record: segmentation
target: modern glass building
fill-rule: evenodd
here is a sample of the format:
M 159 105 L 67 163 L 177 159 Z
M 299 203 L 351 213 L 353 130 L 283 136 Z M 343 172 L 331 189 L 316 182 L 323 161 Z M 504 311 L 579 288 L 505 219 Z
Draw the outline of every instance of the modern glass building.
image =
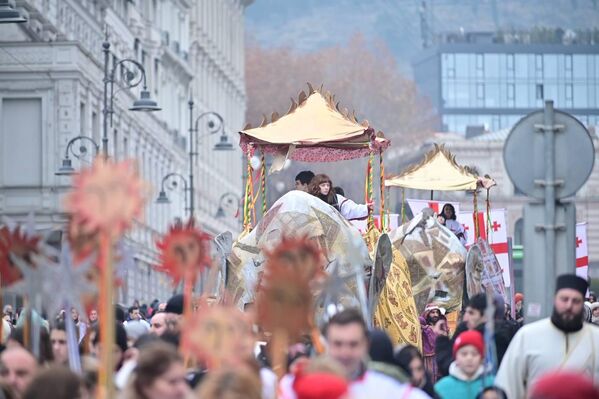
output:
M 544 100 L 553 99 L 556 107 L 577 116 L 587 127 L 599 126 L 599 44 L 549 44 L 495 43 L 492 34 L 470 34 L 465 41 L 442 43 L 426 50 L 413 64 L 416 81 L 422 91 L 429 96 L 441 117 L 442 125 L 437 128 L 443 131 L 464 133 L 469 125 L 483 125 L 489 130 L 494 131 L 510 127 L 524 115 L 543 106 Z

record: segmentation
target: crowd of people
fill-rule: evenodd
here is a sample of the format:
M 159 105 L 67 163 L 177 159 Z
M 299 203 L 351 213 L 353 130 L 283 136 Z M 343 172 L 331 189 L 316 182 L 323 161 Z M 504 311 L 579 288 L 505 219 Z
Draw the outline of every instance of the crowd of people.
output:
M 595 301 L 592 295 L 585 304 L 588 282 L 574 275 L 562 275 L 557 280 L 552 316 L 523 326 L 511 317 L 500 297 L 494 299 L 494 332 L 490 339 L 485 339 L 487 297 L 481 294 L 470 298 L 454 331 L 450 331 L 444 308 L 430 304 L 421 317 L 423 348 L 393 343 L 383 330 L 369 330 L 360 310 L 345 309 L 332 316 L 321 332 L 325 351 L 316 355 L 314 337 L 289 345 L 285 375 L 278 381 L 270 359 L 269 334 L 254 326 L 254 348 L 240 355 L 242 362 L 234 367 L 223 367 L 213 370 L 205 365 L 187 363 L 180 350 L 181 322 L 184 307 L 182 295 L 175 295 L 163 304 L 156 300 L 148 306 L 136 303 L 126 310 L 116 305 L 114 382 L 121 399 L 231 399 L 235 398 L 266 399 L 276 398 L 295 399 L 409 398 L 478 399 L 532 398 L 536 399 L 599 398 L 599 390 L 593 385 L 599 378 L 599 330 L 592 322 Z M 8 304 L 4 309 L 2 351 L 0 355 L 0 398 L 95 398 L 100 340 L 98 312 L 92 309 L 84 318 L 74 309 L 60 312 L 55 318 L 48 320 L 34 312 L 14 312 Z M 68 337 L 65 318 L 70 317 L 76 327 L 82 372 L 77 374 L 69 369 Z M 40 326 L 39 351 L 35 354 L 30 350 L 24 320 L 28 317 Z M 517 308 L 521 311 L 523 298 L 520 294 Z
M 559 399 L 576 398 L 599 399 L 599 306 L 593 293 L 587 295 L 588 283 L 582 278 L 570 274 L 558 276 L 551 317 L 525 324 L 525 297 L 520 292 L 514 296 L 514 312 L 501 296 L 476 295 L 470 298 L 455 320 L 438 304 L 430 303 L 420 317 L 421 348 L 392 340 L 383 329 L 370 328 L 361 311 L 353 308 L 337 309 L 318 333 L 306 332 L 298 342 L 286 342 L 282 349 L 274 343 L 273 331 L 266 331 L 255 316 L 253 305 L 244 308 L 244 340 L 229 342 L 231 355 L 218 364 L 193 357 L 185 349 L 184 295 L 178 294 L 163 302 L 156 299 L 148 305 L 135 301 L 128 309 L 115 304 L 115 320 L 101 320 L 97 309 L 89 309 L 84 316 L 76 309 L 65 309 L 54 315 L 41 314 L 31 309 L 14 311 L 11 305 L 4 305 L 0 354 L 0 399 L 91 399 L 97 397 L 102 346 L 101 331 L 114 328 L 113 369 L 108 371 L 118 399 L 323 399 L 395 398 L 402 399 Z M 372 204 L 357 204 L 344 196 L 327 175 L 303 171 L 296 178 L 296 188 L 311 194 L 330 204 L 349 220 L 367 216 Z M 455 209 L 449 203 L 443 207 L 439 222 L 447 226 L 461 240 L 465 240 L 465 232 L 455 220 Z M 274 353 L 284 353 L 284 364 L 277 363 Z

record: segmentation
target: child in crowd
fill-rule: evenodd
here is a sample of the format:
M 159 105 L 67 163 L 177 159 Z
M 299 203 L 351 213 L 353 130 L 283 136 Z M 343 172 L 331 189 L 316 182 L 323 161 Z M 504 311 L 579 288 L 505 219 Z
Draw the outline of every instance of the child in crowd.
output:
M 493 374 L 484 374 L 484 355 L 485 351 L 483 335 L 474 329 L 461 333 L 455 341 L 453 348 L 453 356 L 455 360 L 451 364 L 449 370 L 449 376 L 443 378 L 435 384 L 435 391 L 441 399 L 476 399 L 477 395 L 486 388 L 493 385 L 494 378 Z

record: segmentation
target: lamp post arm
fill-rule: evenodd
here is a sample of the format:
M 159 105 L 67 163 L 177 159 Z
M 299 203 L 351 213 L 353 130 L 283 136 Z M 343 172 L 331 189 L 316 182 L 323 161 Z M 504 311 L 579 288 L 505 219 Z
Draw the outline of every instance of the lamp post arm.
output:
M 208 134 L 212 134 L 221 133 L 224 131 L 224 120 L 222 116 L 218 113 L 213 111 L 202 112 L 195 120 L 194 125 L 194 132 L 198 132 L 199 121 L 207 116 L 211 116 L 216 118 L 218 120 L 218 124 L 211 124 L 212 120 L 208 124 Z
M 100 149 L 99 145 L 96 142 L 96 141 L 89 137 L 85 136 L 78 136 L 69 140 L 66 147 L 65 152 L 65 158 L 68 159 L 69 157 L 69 150 L 70 150 L 74 157 L 79 158 L 82 156 L 80 155 L 75 154 L 72 148 L 75 142 L 80 141 L 88 141 L 92 145 L 95 150 L 95 155 L 99 154 Z
M 183 187 L 185 195 L 184 196 L 185 209 L 191 213 L 191 209 L 188 205 L 187 192 L 191 191 L 187 180 L 182 174 L 175 172 L 171 172 L 166 175 L 162 178 L 161 185 L 161 191 L 165 191 L 165 184 L 168 180 L 172 178 L 176 178 L 180 179 L 183 183 Z
M 143 87 L 145 91 L 147 88 L 146 72 L 142 64 L 135 60 L 131 59 L 124 59 L 117 62 L 113 67 L 110 73 L 109 84 L 110 82 L 110 106 L 108 110 L 110 117 L 110 126 L 112 127 L 113 116 L 114 112 L 114 99 L 117 93 L 123 89 L 119 88 L 115 93 L 114 88 L 116 81 L 116 72 L 119 67 L 129 63 L 133 64 L 140 72 L 140 77 L 136 79 L 132 72 L 128 71 L 126 73 L 122 80 L 125 84 L 125 87 L 130 89 L 139 86 L 143 81 Z

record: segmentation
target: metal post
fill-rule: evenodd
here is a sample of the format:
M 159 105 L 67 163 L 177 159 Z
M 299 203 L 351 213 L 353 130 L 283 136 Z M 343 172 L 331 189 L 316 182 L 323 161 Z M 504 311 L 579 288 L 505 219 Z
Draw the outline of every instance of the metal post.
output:
M 103 83 L 104 81 L 103 104 L 103 118 L 104 116 L 103 125 L 102 150 L 104 158 L 107 159 L 108 157 L 108 116 L 111 111 L 108 107 L 108 86 L 110 82 L 109 75 L 109 61 L 110 51 L 109 53 L 110 44 L 107 40 L 102 44 L 104 55 L 104 76 Z
M 189 202 L 190 220 L 194 220 L 194 184 L 193 161 L 194 156 L 193 135 L 194 131 L 193 120 L 193 112 L 194 102 L 191 96 L 188 103 L 189 107 L 189 198 Z
M 554 282 L 556 275 L 555 249 L 556 239 L 556 213 L 555 206 L 556 202 L 555 189 L 555 136 L 554 115 L 553 100 L 545 100 L 544 117 L 544 143 L 545 171 L 544 200 L 545 226 L 545 246 L 548 252 L 546 259 L 546 267 L 550 274 L 549 281 Z M 546 290 L 546 304 L 552 303 L 553 295 L 552 290 Z

